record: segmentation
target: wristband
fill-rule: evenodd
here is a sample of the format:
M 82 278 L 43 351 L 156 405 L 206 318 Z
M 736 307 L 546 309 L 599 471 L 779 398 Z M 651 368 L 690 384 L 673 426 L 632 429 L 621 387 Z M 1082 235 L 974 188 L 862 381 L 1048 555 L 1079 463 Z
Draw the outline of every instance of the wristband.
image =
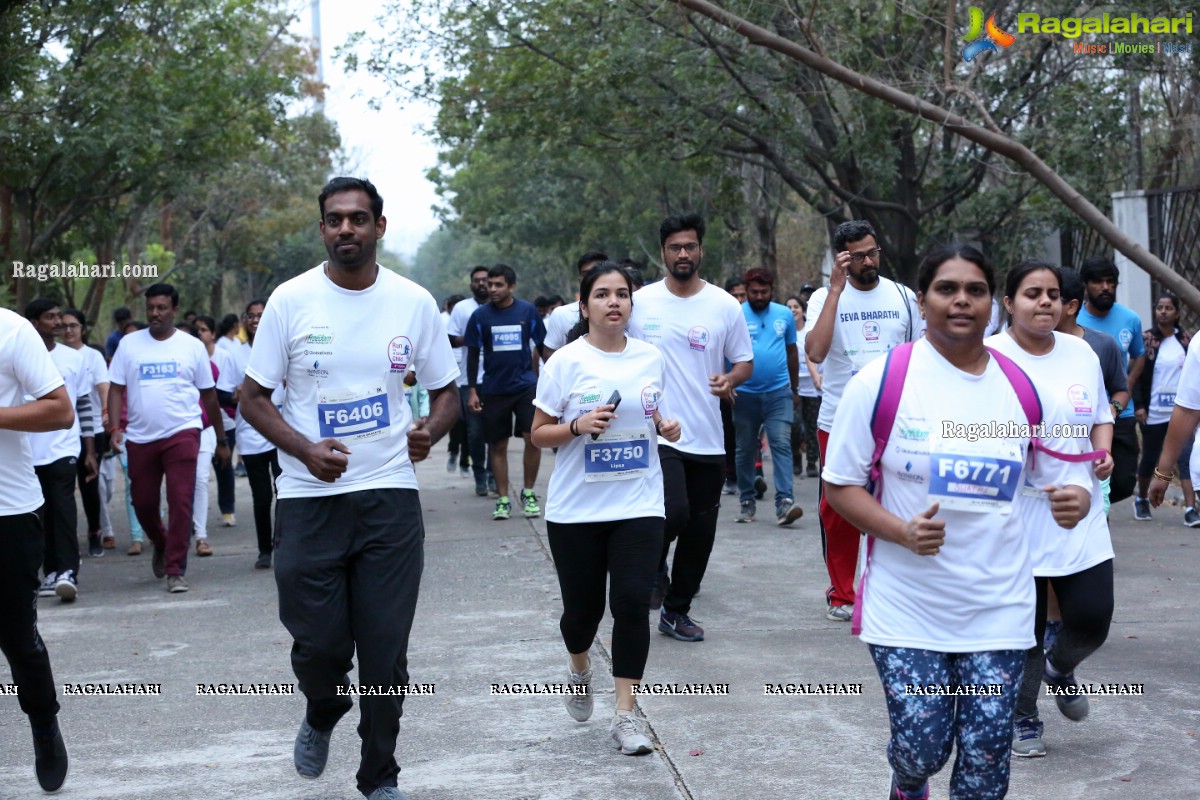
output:
M 1154 477 L 1166 483 L 1170 484 L 1174 478 L 1174 472 L 1167 474 L 1162 474 L 1156 466 L 1153 470 Z
M 580 434 L 577 429 L 577 425 L 579 418 L 574 418 L 569 425 L 569 430 L 572 435 L 578 437 Z
M 656 436 L 662 436 L 661 431 L 661 420 L 655 420 L 655 430 Z

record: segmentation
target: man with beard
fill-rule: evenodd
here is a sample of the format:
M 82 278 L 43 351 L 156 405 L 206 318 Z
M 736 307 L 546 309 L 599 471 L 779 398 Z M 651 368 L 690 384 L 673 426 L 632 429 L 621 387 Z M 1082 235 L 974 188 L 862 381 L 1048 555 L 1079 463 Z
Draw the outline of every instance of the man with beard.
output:
M 460 373 L 456 382 L 460 397 L 461 413 L 466 423 L 467 441 L 477 496 L 486 497 L 492 480 L 483 427 L 482 415 L 471 411 L 469 407 L 469 390 L 466 367 L 467 350 L 464 339 L 467 324 L 475 310 L 489 300 L 487 281 L 488 266 L 474 266 L 469 273 L 471 296 L 459 301 L 452 309 L 446 326 L 451 346 L 456 348 L 456 359 Z M 481 362 L 476 382 L 481 382 L 483 378 Z
M 802 509 L 794 505 L 792 459 L 790 436 L 795 407 L 799 405 L 798 384 L 798 357 L 794 316 L 786 306 L 772 301 L 773 277 L 765 268 L 748 270 L 744 280 L 747 301 L 741 305 L 753 347 L 753 369 L 751 377 L 741 386 L 733 412 L 736 446 L 737 476 L 741 507 L 737 522 L 753 522 L 756 513 L 755 462 L 758 452 L 760 430 L 765 427 L 773 465 L 776 522 L 781 526 L 790 525 L 803 514 Z
M 629 322 L 629 335 L 658 346 L 666 363 L 664 394 L 670 405 L 670 417 L 679 420 L 683 433 L 678 441 L 658 444 L 665 496 L 665 535 L 658 580 L 651 598 L 652 609 L 661 606 L 659 631 L 678 640 L 692 642 L 704 640 L 704 630 L 688 617 L 692 600 L 699 588 L 713 547 L 724 474 L 724 452 L 719 399 L 733 400 L 736 388 L 751 376 L 753 352 L 740 306 L 729 294 L 699 278 L 705 222 L 698 214 L 666 218 L 660 226 L 661 253 L 667 272 L 665 279 L 638 290 Z M 668 574 L 667 558 L 671 540 L 677 540 L 673 566 Z M 634 410 L 650 401 L 646 398 L 623 398 Z M 725 361 L 733 366 L 725 373 Z
M 427 290 L 376 263 L 377 243 L 386 230 L 382 197 L 367 179 L 333 178 L 319 195 L 321 233 L 330 260 L 282 284 L 270 297 L 261 320 L 242 387 L 240 409 L 248 422 L 278 448 L 280 465 L 274 558 L 280 618 L 294 640 L 290 660 L 308 704 L 294 747 L 294 764 L 301 777 L 316 778 L 325 770 L 333 727 L 353 707 L 352 694 L 360 694 L 361 755 L 357 787 L 370 800 L 400 800 L 395 753 L 404 690 L 408 685 L 407 649 L 423 566 L 424 527 L 413 463 L 422 460 L 459 417 L 459 402 L 453 383 L 457 370 L 436 302 Z M 431 411 L 424 425 L 414 424 L 403 381 L 411 369 L 430 394 Z M 282 411 L 272 403 L 271 390 L 286 381 Z M 358 687 L 350 687 L 348 673 L 357 652 Z
M 869 363 L 901 343 L 917 340 L 924 328 L 915 296 L 910 289 L 879 275 L 881 252 L 874 229 L 866 220 L 841 223 L 834 231 L 833 248 L 837 255 L 828 287 L 815 290 L 808 302 L 805 345 L 806 353 L 811 362 L 824 365 L 822 402 L 818 419 L 818 442 L 822 469 L 826 460 L 825 453 L 837 406 L 848 380 Z M 826 592 L 827 620 L 850 622 L 856 595 L 853 584 L 859 554 L 860 531 L 838 514 L 824 496 L 825 483 L 822 479 L 819 509 L 824 556 L 831 583 Z
M 1085 285 L 1085 304 L 1076 317 L 1079 325 L 1106 333 L 1114 338 L 1120 347 L 1129 388 L 1135 386 L 1144 366 L 1145 347 L 1141 333 L 1142 325 L 1139 315 L 1128 307 L 1115 302 L 1115 294 L 1119 279 L 1119 271 L 1112 261 L 1102 256 L 1093 256 L 1084 259 L 1079 273 Z M 1110 503 L 1117 503 L 1133 495 L 1136 482 L 1136 470 L 1139 453 L 1134 410 L 1131 403 L 1112 400 L 1115 421 L 1112 444 L 1114 467 L 1110 485 Z

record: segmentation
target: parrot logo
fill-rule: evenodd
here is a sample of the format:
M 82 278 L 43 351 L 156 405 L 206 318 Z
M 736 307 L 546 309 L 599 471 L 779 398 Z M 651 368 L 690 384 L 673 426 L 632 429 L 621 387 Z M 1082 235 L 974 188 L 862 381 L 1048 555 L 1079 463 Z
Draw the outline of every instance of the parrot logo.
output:
M 1007 48 L 1015 42 L 1015 37 L 996 26 L 994 13 L 988 17 L 985 25 L 983 10 L 972 6 L 969 10 L 969 28 L 967 34 L 963 37 L 963 41 L 968 42 L 963 51 L 963 58 L 965 62 L 970 62 L 981 53 L 987 51 L 998 52 L 997 47 Z M 980 39 L 985 33 L 987 38 Z

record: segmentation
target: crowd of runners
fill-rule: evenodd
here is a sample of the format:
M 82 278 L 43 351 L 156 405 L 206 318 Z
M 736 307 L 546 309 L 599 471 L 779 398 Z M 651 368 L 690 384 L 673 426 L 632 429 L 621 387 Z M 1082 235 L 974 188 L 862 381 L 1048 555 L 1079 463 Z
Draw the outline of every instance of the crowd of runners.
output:
M 1180 325 L 1180 301 L 1164 293 L 1146 330 L 1136 312 L 1115 302 L 1118 268 L 1099 256 L 1077 271 L 1034 260 L 1007 267 L 1002 287 L 985 255 L 967 243 L 933 247 L 921 264 L 915 291 L 880 274 L 883 252 L 868 222 L 843 222 L 833 234 L 831 278 L 778 301 L 775 274 L 757 267 L 716 286 L 704 266 L 705 220 L 694 214 L 668 217 L 658 229 L 664 277 L 644 285 L 644 265 L 591 251 L 578 258 L 578 302 L 520 299 L 516 270 L 503 264 L 466 270 L 470 294 L 438 304 L 427 290 L 376 263 L 377 243 L 386 230 L 382 197 L 368 180 L 336 177 L 319 196 L 320 231 L 330 259 L 220 321 L 179 311 L 179 293 L 166 283 L 145 290 L 144 325 L 120 308 L 104 348 L 90 346 L 85 315 L 44 298 L 0 315 L 0 509 L 10 548 L 2 564 L 2 645 L 34 734 L 36 777 L 48 792 L 63 785 L 68 762 L 48 653 L 37 631 L 37 597 L 80 602 L 82 553 L 97 559 L 119 547 L 110 509 L 120 467 L 131 536 L 125 553 L 142 556 L 148 538 L 152 573 L 174 594 L 188 591 L 187 558 L 213 554 L 207 538 L 210 472 L 215 472 L 222 525 L 236 525 L 233 487 L 239 473 L 250 481 L 259 570 L 275 569 L 281 620 L 293 639 L 291 662 L 307 704 L 293 752 L 299 775 L 321 776 L 335 725 L 353 706 L 348 670 L 357 657 L 357 686 L 408 686 L 407 651 L 423 566 L 424 527 L 414 465 L 447 436 L 446 470 L 473 479 L 475 495 L 494 498 L 491 520 L 543 516 L 561 591 L 567 714 L 581 723 L 594 713 L 592 650 L 607 606 L 612 612 L 613 742 L 626 755 L 654 750 L 635 698 L 647 668 L 651 627 L 681 643 L 703 642 L 706 632 L 690 617 L 713 550 L 722 495 L 737 495 L 737 523 L 760 521 L 758 502 L 771 502 L 776 525 L 793 526 L 802 516 L 794 481 L 820 480 L 817 519 L 829 578 L 819 612 L 867 642 L 887 699 L 892 800 L 929 797 L 928 783 L 957 747 L 950 797 L 1000 799 L 1007 791 L 1010 758 L 1046 755 L 1038 698 L 1043 682 L 1066 720 L 1089 715 L 1073 672 L 1105 642 L 1113 613 L 1113 551 L 1107 520 L 1132 496 L 1133 519 L 1148 520 L 1176 477 L 1184 489 L 1183 525 L 1200 526 L 1191 479 L 1193 442 L 1200 415 L 1200 357 Z M 360 692 L 360 791 L 371 800 L 399 799 L 395 750 L 404 692 Z M 509 474 L 508 440 L 523 439 L 519 493 Z M 536 492 L 543 451 L 555 451 L 544 501 Z M 76 490 L 86 514 L 85 546 L 77 533 Z M 911 685 L 940 685 L 946 692 L 912 694 Z

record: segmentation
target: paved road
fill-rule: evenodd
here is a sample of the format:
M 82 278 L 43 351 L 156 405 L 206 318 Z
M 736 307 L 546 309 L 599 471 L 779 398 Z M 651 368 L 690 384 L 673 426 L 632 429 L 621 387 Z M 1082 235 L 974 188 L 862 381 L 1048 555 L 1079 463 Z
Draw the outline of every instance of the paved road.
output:
M 541 520 L 490 521 L 491 502 L 474 496 L 472 481 L 445 474 L 443 456 L 419 467 L 427 530 L 426 568 L 410 656 L 413 683 L 435 683 L 435 694 L 407 699 L 398 752 L 401 786 L 413 800 L 639 799 L 654 800 L 884 798 L 889 774 L 884 752 L 888 726 L 881 691 L 865 646 L 823 615 L 824 572 L 815 518 L 816 481 L 797 479 L 797 495 L 807 514 L 793 529 L 733 523 L 737 503 L 726 502 L 708 575 L 693 610 L 709 638 L 691 645 L 653 634 L 646 681 L 729 684 L 729 696 L 642 698 L 658 751 L 642 758 L 622 757 L 610 744 L 606 731 L 613 704 L 611 676 L 598 676 L 597 714 L 586 724 L 572 722 L 556 698 L 490 695 L 491 683 L 562 682 L 566 660 L 557 628 L 560 599 Z M 197 696 L 196 683 L 293 683 L 288 658 L 290 640 L 278 621 L 273 576 L 251 569 L 255 554 L 248 486 L 238 480 L 238 527 L 211 531 L 215 557 L 191 560 L 189 594 L 172 596 L 150 574 L 149 556 L 125 557 L 126 527 L 121 527 L 121 549 L 85 561 L 77 604 L 42 601 L 41 624 L 59 683 L 161 683 L 160 697 L 62 697 L 62 722 L 73 760 L 63 797 L 135 800 L 215 800 L 222 798 L 353 800 L 358 752 L 351 715 L 334 734 L 331 764 L 320 781 L 303 781 L 292 770 L 291 746 L 304 704 L 300 696 Z M 1012 799 L 1193 798 L 1200 783 L 1200 531 L 1182 528 L 1175 513 L 1158 512 L 1152 523 L 1132 523 L 1128 502 L 1112 513 L 1117 556 L 1117 614 L 1107 645 L 1079 670 L 1085 682 L 1145 683 L 1145 697 L 1093 699 L 1090 719 L 1071 724 L 1045 703 L 1047 758 L 1013 764 Z M 14 697 L 0 697 L 0 799 L 42 797 L 33 777 L 28 729 Z M 764 696 L 764 683 L 862 683 L 862 696 L 797 697 Z M 932 798 L 948 797 L 948 769 L 932 782 Z M 605 625 L 597 658 L 604 658 L 610 639 Z M 547 452 L 539 494 L 553 461 Z M 0 682 L 12 681 L 1 661 Z

